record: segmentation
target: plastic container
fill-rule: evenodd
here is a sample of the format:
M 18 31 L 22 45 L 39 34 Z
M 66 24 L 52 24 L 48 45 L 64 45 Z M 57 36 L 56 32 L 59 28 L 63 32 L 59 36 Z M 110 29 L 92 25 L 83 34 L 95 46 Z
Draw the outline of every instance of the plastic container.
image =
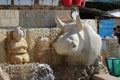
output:
M 120 77 L 120 58 L 107 58 L 106 61 L 108 69 L 110 74 L 118 77 L 119 75 Z
M 64 6 L 71 6 L 72 4 L 72 0 L 62 0 L 63 7 Z
M 73 0 L 73 3 L 77 6 L 81 6 L 82 2 L 82 0 Z
M 86 3 L 86 1 L 83 1 L 81 5 L 83 6 L 81 7 L 85 7 Z

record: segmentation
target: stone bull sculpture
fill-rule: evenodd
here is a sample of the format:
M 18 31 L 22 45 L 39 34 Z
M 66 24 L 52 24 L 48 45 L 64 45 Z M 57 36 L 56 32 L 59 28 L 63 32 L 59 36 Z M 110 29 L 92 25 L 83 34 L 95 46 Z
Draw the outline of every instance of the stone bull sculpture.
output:
M 62 22 L 57 16 L 55 19 L 57 26 L 61 28 L 61 30 L 62 28 L 64 32 L 61 36 L 60 35 L 56 41 L 53 45 L 57 53 L 61 55 L 66 55 L 68 56 L 68 60 L 67 58 L 69 64 L 76 64 L 80 63 L 82 65 L 86 65 L 86 66 L 91 64 L 95 64 L 94 63 L 97 58 L 102 59 L 100 55 L 101 45 L 101 38 L 88 23 L 82 24 L 81 20 L 79 16 L 77 16 L 76 21 L 77 22 L 66 23 Z

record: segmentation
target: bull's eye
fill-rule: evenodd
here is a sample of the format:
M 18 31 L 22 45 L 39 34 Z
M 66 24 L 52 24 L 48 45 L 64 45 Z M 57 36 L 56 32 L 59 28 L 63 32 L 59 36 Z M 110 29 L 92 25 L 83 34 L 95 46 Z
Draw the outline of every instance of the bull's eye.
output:
M 72 40 L 74 40 L 74 38 L 72 36 L 68 37 Z

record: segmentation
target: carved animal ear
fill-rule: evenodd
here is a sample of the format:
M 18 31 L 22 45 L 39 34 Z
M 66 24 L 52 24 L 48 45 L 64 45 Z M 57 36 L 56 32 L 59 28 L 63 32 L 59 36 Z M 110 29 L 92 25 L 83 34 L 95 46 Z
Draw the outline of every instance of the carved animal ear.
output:
M 76 17 L 76 28 L 81 31 L 83 28 L 81 20 L 78 14 Z
M 63 28 L 65 25 L 65 23 L 60 20 L 58 16 L 56 16 L 55 19 L 55 21 L 58 26 L 58 27 Z

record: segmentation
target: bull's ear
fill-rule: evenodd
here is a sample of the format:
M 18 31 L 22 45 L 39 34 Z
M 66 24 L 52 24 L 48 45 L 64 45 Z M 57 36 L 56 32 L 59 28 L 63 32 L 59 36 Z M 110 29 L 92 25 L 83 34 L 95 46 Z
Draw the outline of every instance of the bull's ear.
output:
M 63 28 L 65 25 L 65 23 L 60 20 L 58 16 L 56 16 L 55 19 L 55 21 L 58 27 Z
M 83 28 L 81 20 L 78 14 L 76 17 L 76 28 L 81 31 Z

